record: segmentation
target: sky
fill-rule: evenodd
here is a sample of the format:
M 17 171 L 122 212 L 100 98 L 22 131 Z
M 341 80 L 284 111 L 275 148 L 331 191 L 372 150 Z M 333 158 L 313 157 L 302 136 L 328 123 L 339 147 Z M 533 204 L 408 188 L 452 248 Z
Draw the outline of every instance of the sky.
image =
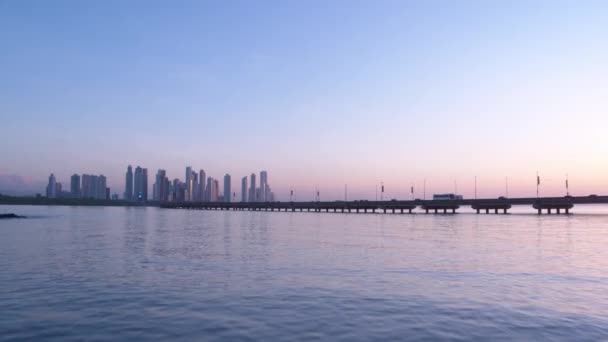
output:
M 377 185 L 385 184 L 384 198 L 409 199 L 412 184 L 418 199 L 433 193 L 456 192 L 473 198 L 475 176 L 478 197 L 498 197 L 509 191 L 510 197 L 536 195 L 536 171 L 541 174 L 541 195 L 564 195 L 566 173 L 572 194 L 608 193 L 608 43 L 608 1 L 357 1 L 353 0 L 309 1 L 52 1 L 0 0 L 0 193 L 18 188 L 41 192 L 50 172 L 67 186 L 71 173 L 105 174 L 113 193 L 123 194 L 126 165 L 148 167 L 151 187 L 157 169 L 166 169 L 169 177 L 184 179 L 186 165 L 219 179 L 229 172 L 238 196 L 241 177 L 265 169 L 278 199 L 288 199 L 292 187 L 298 199 L 311 200 L 317 187 L 323 200 L 344 199 L 344 185 L 348 184 L 348 199 L 375 199 Z

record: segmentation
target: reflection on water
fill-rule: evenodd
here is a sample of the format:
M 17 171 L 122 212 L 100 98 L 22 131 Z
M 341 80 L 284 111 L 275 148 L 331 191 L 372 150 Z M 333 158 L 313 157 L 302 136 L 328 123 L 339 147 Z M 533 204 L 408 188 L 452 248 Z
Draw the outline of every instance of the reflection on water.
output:
M 608 245 L 608 215 L 608 207 L 578 205 L 573 216 L 538 216 L 523 208 L 520 215 L 423 215 L 239 212 L 167 210 L 153 208 L 5 207 L 0 209 L 38 218 L 0 221 L 0 297 L 4 319 L 0 321 L 0 339 L 80 340 L 84 339 L 195 340 L 400 340 L 407 339 L 602 340 L 608 338 L 608 261 L 604 247 Z

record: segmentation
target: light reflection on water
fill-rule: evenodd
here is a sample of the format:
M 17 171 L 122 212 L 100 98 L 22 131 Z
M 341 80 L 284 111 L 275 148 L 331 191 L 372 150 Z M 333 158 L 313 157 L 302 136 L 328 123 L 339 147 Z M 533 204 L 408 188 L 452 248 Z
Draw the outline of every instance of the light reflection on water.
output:
M 1 206 L 0 212 L 14 212 L 35 218 L 0 221 L 0 301 L 5 319 L 0 320 L 0 339 L 111 340 L 117 339 L 302 340 L 505 339 L 599 340 L 608 338 L 608 259 L 605 252 L 608 241 L 608 214 L 608 206 L 576 206 L 572 216 L 537 216 L 531 208 L 516 208 L 513 215 L 460 214 L 456 215 L 427 215 L 198 211 L 127 208 Z

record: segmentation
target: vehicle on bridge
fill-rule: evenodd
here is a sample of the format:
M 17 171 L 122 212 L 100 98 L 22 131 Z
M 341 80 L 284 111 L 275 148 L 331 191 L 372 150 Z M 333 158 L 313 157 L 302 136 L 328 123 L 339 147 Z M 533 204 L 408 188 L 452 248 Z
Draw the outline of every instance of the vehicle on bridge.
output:
M 447 193 L 449 194 L 434 194 L 433 196 L 433 200 L 462 200 L 464 196 L 451 193 Z

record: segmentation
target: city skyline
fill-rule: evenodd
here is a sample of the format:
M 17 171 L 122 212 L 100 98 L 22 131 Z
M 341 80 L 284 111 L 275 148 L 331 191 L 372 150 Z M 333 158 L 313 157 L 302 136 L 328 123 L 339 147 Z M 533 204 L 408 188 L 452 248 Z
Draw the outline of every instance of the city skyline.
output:
M 504 195 L 508 176 L 511 196 L 535 196 L 535 172 L 542 174 L 544 195 L 563 195 L 565 174 L 569 175 L 572 194 L 608 193 L 608 145 L 602 143 L 608 120 L 608 66 L 606 2 L 516 1 L 501 3 L 479 1 L 399 2 L 275 2 L 231 4 L 187 2 L 184 6 L 161 6 L 157 3 L 99 3 L 93 12 L 87 4 L 62 1 L 29 5 L 16 2 L 0 4 L 0 21 L 9 27 L 0 34 L 5 44 L 0 61 L 0 111 L 4 128 L 0 146 L 0 193 L 44 194 L 48 176 L 53 172 L 66 191 L 72 174 L 104 174 L 112 191 L 123 198 L 126 164 L 145 166 L 148 177 L 145 196 L 152 199 L 156 172 L 164 169 L 170 182 L 183 176 L 185 165 L 205 165 L 205 172 L 220 182 L 226 173 L 232 175 L 232 192 L 241 192 L 236 180 L 258 169 L 272 172 L 272 190 L 284 201 L 292 188 L 300 200 L 314 199 L 318 187 L 323 199 L 343 199 L 346 183 L 349 198 L 375 199 L 375 189 L 382 181 L 386 188 L 385 198 L 411 199 L 410 186 L 414 185 L 416 197 L 421 197 L 425 178 L 427 193 L 457 192 L 473 198 L 475 176 L 480 198 Z
M 361 197 L 358 192 L 349 192 L 347 184 L 343 184 L 340 196 L 335 193 L 316 186 L 302 189 L 291 187 L 277 194 L 271 190 L 268 181 L 268 172 L 263 170 L 241 178 L 241 184 L 233 184 L 231 175 L 227 173 L 223 176 L 223 181 L 210 176 L 205 178 L 206 172 L 201 169 L 197 174 L 191 166 L 186 167 L 186 180 L 190 174 L 190 179 L 186 181 L 176 178 L 171 180 L 165 169 L 158 169 L 154 181 L 151 186 L 152 198 L 147 196 L 148 189 L 147 168 L 136 167 L 135 175 L 128 164 L 123 195 L 116 188 L 110 193 L 110 187 L 106 187 L 107 177 L 82 174 L 82 186 L 80 182 L 81 175 L 73 174 L 68 182 L 62 182 L 51 172 L 43 191 L 36 194 L 44 194 L 48 197 L 60 197 L 110 199 L 123 199 L 129 201 L 128 194 L 129 174 L 132 174 L 133 201 L 194 201 L 230 202 L 301 201 L 328 201 L 349 199 L 354 200 L 392 200 L 430 199 L 435 194 L 449 193 L 461 195 L 466 198 L 532 197 L 527 190 L 528 195 L 522 195 L 513 189 L 512 179 L 505 177 L 502 192 L 495 195 L 488 195 L 484 188 L 484 182 L 476 176 L 470 182 L 459 183 L 457 179 L 452 181 L 451 188 L 443 188 L 438 191 L 436 186 L 432 186 L 432 180 L 424 179 L 420 185 L 412 182 L 407 185 L 407 189 L 400 188 L 395 190 L 381 181 L 374 185 L 374 194 Z M 537 172 L 533 179 L 536 195 L 560 197 L 566 195 L 585 196 L 599 192 L 585 192 L 578 188 L 573 193 L 571 178 L 567 173 L 561 180 L 542 176 Z M 70 184 L 68 188 L 62 188 L 63 184 Z M 91 182 L 95 188 L 89 191 Z M 205 179 L 204 183 L 200 185 L 201 179 Z M 108 190 L 102 192 L 96 188 Z M 268 193 L 264 193 L 261 189 L 266 189 Z M 230 198 L 224 197 L 227 192 Z

